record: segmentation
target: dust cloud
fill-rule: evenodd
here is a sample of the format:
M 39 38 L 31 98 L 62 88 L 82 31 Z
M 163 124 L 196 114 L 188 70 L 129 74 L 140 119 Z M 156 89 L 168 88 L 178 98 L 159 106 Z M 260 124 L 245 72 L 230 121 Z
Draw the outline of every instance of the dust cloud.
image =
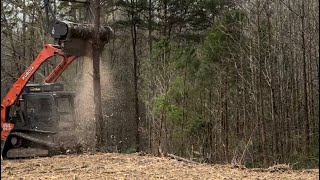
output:
M 90 151 L 94 150 L 96 144 L 95 131 L 96 126 L 95 122 L 94 113 L 94 103 L 93 80 L 93 65 L 92 48 L 91 44 L 87 45 L 86 54 L 83 58 L 83 63 L 82 76 L 77 84 L 78 84 L 78 91 L 77 95 L 75 99 L 75 103 L 76 123 L 77 127 L 75 131 L 78 136 L 78 144 L 82 147 L 84 151 Z M 113 85 L 111 76 L 111 72 L 106 62 L 100 59 L 100 72 L 101 92 L 102 104 L 105 105 L 110 106 L 113 92 Z M 106 121 L 108 116 L 104 112 L 103 117 L 104 121 Z M 103 109 L 106 107 L 102 107 Z
M 75 98 L 75 111 L 76 133 L 78 136 L 78 143 L 83 147 L 85 151 L 89 150 L 93 150 L 95 146 L 95 128 L 94 107 L 94 103 L 93 82 L 93 78 L 92 73 L 93 75 L 92 52 L 92 45 L 87 45 L 85 56 L 83 57 L 82 76 L 78 84 L 78 90 L 77 94 Z

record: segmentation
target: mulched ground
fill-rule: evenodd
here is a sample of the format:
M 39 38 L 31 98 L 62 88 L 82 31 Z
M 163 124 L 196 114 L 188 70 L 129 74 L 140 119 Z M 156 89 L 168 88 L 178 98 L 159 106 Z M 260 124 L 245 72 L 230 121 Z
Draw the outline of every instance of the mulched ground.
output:
M 256 180 L 269 179 L 286 179 L 290 180 L 297 179 L 319 179 L 319 169 L 294 171 L 289 169 L 276 168 L 262 169 L 250 169 L 235 167 L 228 165 L 218 165 L 196 164 L 179 161 L 164 157 L 155 157 L 150 155 L 136 154 L 97 153 L 99 154 L 67 155 L 63 155 L 51 157 L 30 159 L 8 160 L 1 161 L 1 179 L 5 180 L 10 179 L 17 179 L 21 180 L 28 179 L 36 180 L 53 179 L 65 180 L 74 179 L 84 180 L 93 179 L 165 179 L 224 179 L 228 180 L 243 179 L 252 179 Z

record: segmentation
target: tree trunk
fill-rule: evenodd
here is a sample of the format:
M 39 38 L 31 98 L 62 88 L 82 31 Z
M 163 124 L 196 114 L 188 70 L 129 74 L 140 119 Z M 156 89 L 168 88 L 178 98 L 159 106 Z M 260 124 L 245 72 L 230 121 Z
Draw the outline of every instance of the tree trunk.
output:
M 307 66 L 306 51 L 305 32 L 305 9 L 304 0 L 302 3 L 302 7 L 301 26 L 302 26 L 301 33 L 302 42 L 301 47 L 302 52 L 303 70 L 303 76 L 304 94 L 304 112 L 305 130 L 305 154 L 308 155 L 309 155 L 310 149 L 310 126 L 309 121 L 308 104 L 308 100 L 307 81 Z
M 93 1 L 94 11 L 93 9 L 94 15 L 94 36 L 92 44 L 93 49 L 92 53 L 93 61 L 93 78 L 94 98 L 95 110 L 96 132 L 96 136 L 97 148 L 101 150 L 103 142 L 104 142 L 103 137 L 104 139 L 103 133 L 104 135 L 104 125 L 102 112 L 101 101 L 101 97 L 100 66 L 100 58 L 103 46 L 103 45 L 100 40 L 100 0 L 95 0 Z
M 137 40 L 136 21 L 136 17 L 137 15 L 135 11 L 136 11 L 136 2 L 133 0 L 131 0 L 131 34 L 133 53 L 133 72 L 134 92 L 135 112 L 134 119 L 135 117 L 136 127 L 136 150 L 137 152 L 140 151 L 140 133 L 139 129 L 140 127 L 140 114 L 139 101 L 138 82 L 139 77 L 138 70 L 138 65 L 137 46 Z

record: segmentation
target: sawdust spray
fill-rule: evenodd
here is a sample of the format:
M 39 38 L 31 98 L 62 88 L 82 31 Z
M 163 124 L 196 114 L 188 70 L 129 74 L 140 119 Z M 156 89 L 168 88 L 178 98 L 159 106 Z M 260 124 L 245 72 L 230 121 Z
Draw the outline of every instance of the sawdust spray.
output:
M 85 56 L 83 57 L 82 76 L 78 84 L 79 86 L 77 95 L 75 99 L 76 113 L 76 126 L 77 124 L 76 132 L 78 135 L 78 143 L 86 150 L 92 150 L 95 146 L 95 136 L 94 105 L 93 82 L 93 78 L 92 73 L 93 75 L 92 52 L 92 46 L 88 44 L 86 50 Z
M 86 54 L 83 58 L 83 63 L 82 76 L 78 84 L 79 86 L 77 95 L 75 99 L 76 111 L 76 117 L 77 127 L 76 132 L 78 135 L 78 143 L 83 147 L 85 151 L 89 151 L 93 150 L 96 144 L 95 134 L 95 130 L 96 126 L 94 112 L 94 103 L 93 80 L 93 65 L 92 48 L 91 44 L 87 44 Z M 106 62 L 105 62 L 100 59 L 100 75 L 102 99 L 102 104 L 110 106 L 110 100 L 114 91 L 111 75 L 111 72 Z M 104 112 L 103 118 L 105 122 L 108 116 Z

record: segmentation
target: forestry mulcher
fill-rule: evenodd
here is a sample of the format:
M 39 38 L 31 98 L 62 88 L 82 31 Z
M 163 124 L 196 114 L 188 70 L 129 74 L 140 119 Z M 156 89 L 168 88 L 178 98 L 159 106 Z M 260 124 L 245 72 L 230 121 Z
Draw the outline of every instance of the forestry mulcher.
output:
M 54 44 L 46 44 L 35 60 L 31 64 L 12 86 L 4 98 L 1 105 L 1 158 L 33 157 L 36 156 L 46 156 L 50 154 L 75 145 L 74 141 L 76 138 L 72 132 L 75 128 L 74 107 L 74 93 L 65 91 L 63 84 L 56 83 L 57 80 L 64 71 L 76 58 L 84 55 L 86 43 L 90 41 L 93 37 L 94 28 L 92 24 L 82 24 L 63 21 L 56 19 L 51 7 L 51 3 L 56 3 L 48 0 L 44 0 L 45 7 L 48 24 L 46 28 L 54 39 Z M 61 56 L 62 60 L 44 80 L 42 84 L 28 84 L 30 79 L 43 63 L 55 56 Z M 99 29 L 100 42 L 104 43 L 108 42 L 112 32 L 111 28 L 104 26 Z M 77 0 L 81 3 L 89 4 L 89 2 Z M 72 0 L 72 2 L 77 2 L 76 0 Z

